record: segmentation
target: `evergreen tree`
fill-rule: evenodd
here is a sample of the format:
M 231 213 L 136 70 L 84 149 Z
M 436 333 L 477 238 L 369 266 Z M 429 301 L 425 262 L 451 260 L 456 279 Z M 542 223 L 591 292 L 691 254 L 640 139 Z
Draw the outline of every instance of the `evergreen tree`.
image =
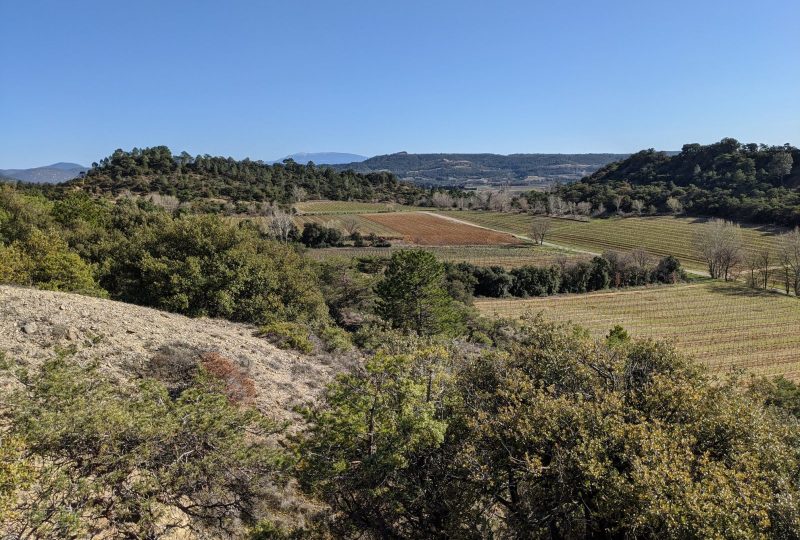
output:
M 384 278 L 377 286 L 378 303 L 377 313 L 394 327 L 407 332 L 412 331 L 420 335 L 449 334 L 456 333 L 459 325 L 458 316 L 453 300 L 447 293 L 444 283 L 444 267 L 437 260 L 434 254 L 420 249 L 395 251 L 390 260 Z

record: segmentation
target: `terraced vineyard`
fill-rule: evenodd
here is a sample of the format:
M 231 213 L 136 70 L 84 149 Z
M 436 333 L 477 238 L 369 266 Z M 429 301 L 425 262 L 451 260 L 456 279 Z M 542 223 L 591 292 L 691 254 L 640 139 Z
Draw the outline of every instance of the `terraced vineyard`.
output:
M 419 210 L 419 208 L 392 203 L 376 203 L 345 201 L 309 201 L 295 204 L 294 207 L 300 214 L 351 214 L 368 213 L 391 212 L 412 211 Z
M 575 248 L 599 253 L 609 249 L 626 251 L 642 249 L 656 256 L 675 255 L 688 269 L 705 270 L 705 265 L 694 249 L 694 237 L 697 231 L 701 231 L 705 219 L 658 216 L 654 217 L 642 217 L 594 219 L 588 222 L 551 218 L 551 230 L 545 241 Z M 532 215 L 474 211 L 463 211 L 444 214 L 493 229 L 529 236 L 531 223 L 533 219 Z M 777 250 L 779 229 L 761 226 L 742 226 L 742 234 L 746 249 L 753 251 L 766 247 L 775 254 Z
M 679 348 L 716 370 L 740 368 L 760 374 L 771 375 L 783 374 L 796 380 L 800 379 L 800 300 L 775 293 L 753 290 L 738 284 L 709 281 L 702 283 L 528 299 L 476 300 L 476 306 L 483 315 L 518 318 L 526 314 L 542 312 L 545 317 L 557 321 L 573 321 L 587 328 L 596 337 L 601 338 L 616 324 L 623 325 L 632 336 L 669 340 Z
M 557 263 L 561 257 L 571 261 L 590 258 L 588 256 L 545 246 L 525 245 L 527 246 L 425 246 L 421 248 L 433 252 L 441 261 L 458 262 L 466 262 L 483 266 L 499 266 L 509 269 L 527 265 L 546 266 Z M 395 245 L 390 248 L 330 248 L 308 250 L 308 255 L 319 260 L 323 260 L 335 257 L 350 258 L 368 256 L 388 256 L 393 251 L 410 247 L 405 245 Z

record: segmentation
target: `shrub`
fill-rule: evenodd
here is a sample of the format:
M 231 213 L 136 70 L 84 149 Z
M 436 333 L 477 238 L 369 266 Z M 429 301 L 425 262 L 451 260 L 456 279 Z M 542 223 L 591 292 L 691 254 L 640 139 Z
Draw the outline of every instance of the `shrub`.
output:
M 352 348 L 352 341 L 349 334 L 343 329 L 333 326 L 327 326 L 321 330 L 320 337 L 325 343 L 327 351 L 345 351 Z
M 198 371 L 198 362 L 200 358 L 200 350 L 181 341 L 162 345 L 150 359 L 144 370 L 144 376 L 153 378 L 163 383 L 172 396 L 177 396 L 192 384 L 192 382 Z
M 343 245 L 343 235 L 338 229 L 327 227 L 315 222 L 305 224 L 300 240 L 305 246 L 312 248 L 334 247 Z
M 257 393 L 253 379 L 247 378 L 247 370 L 237 365 L 232 361 L 215 352 L 209 352 L 200 356 L 200 365 L 207 374 L 223 383 L 223 392 L 232 404 L 250 405 L 254 403 Z
M 337 378 L 326 390 L 319 405 L 306 414 L 309 425 L 299 444 L 299 477 L 304 488 L 330 505 L 334 537 L 467 538 L 794 538 L 800 525 L 797 442 L 800 432 L 797 421 L 772 409 L 796 410 L 798 388 L 782 382 L 749 395 L 737 380 L 722 384 L 663 344 L 634 341 L 612 349 L 566 327 L 555 326 L 536 318 L 517 330 L 517 337 L 484 354 L 452 358 L 421 342 L 413 353 L 379 354 L 364 365 Z M 624 337 L 621 329 L 613 330 L 614 339 Z
M 65 242 L 55 233 L 47 233 L 34 228 L 24 240 L 18 240 L 6 247 L 0 244 L 0 282 L 4 282 L 36 287 L 49 290 L 81 292 L 101 296 L 105 294 L 93 277 L 92 268 L 75 253 L 71 252 Z
M 309 332 L 307 327 L 301 324 L 289 322 L 275 322 L 262 327 L 261 334 L 267 338 L 280 348 L 289 349 L 295 349 L 305 353 L 311 353 L 313 350 L 313 345 L 309 337 Z
M 4 398 L 7 417 L 0 429 L 0 476 L 9 441 L 25 441 L 17 463 L 32 465 L 23 482 L 12 479 L 10 505 L 0 521 L 0 535 L 4 538 L 95 538 L 99 524 L 107 536 L 126 538 L 160 538 L 172 535 L 183 536 L 190 531 L 200 538 L 228 538 L 245 524 L 273 517 L 268 501 L 277 485 L 282 485 L 287 456 L 269 440 L 280 428 L 255 410 L 231 406 L 226 396 L 218 392 L 218 386 L 200 377 L 178 396 L 171 399 L 162 383 L 147 378 L 134 385 L 122 384 L 99 373 L 96 366 L 85 368 L 65 359 L 49 361 L 38 372 L 25 376 L 26 386 Z M 0 505 L 4 487 L 0 484 Z
M 214 216 L 186 216 L 133 228 L 126 238 L 119 240 L 104 268 L 101 282 L 117 299 L 194 316 L 224 317 L 231 320 L 261 324 L 283 321 L 319 323 L 328 321 L 327 310 L 310 263 L 291 246 L 276 241 L 261 239 L 253 231 L 232 226 Z

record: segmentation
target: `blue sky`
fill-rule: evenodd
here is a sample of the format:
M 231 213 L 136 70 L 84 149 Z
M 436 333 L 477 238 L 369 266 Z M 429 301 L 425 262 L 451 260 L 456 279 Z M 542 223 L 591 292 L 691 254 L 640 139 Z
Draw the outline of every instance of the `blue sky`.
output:
M 728 135 L 747 142 L 800 144 L 800 4 L 797 0 L 543 1 L 243 1 L 81 1 L 0 0 L 0 168 L 26 167 L 64 160 L 88 164 L 118 149 L 166 144 L 174 150 L 267 160 L 300 151 L 343 151 L 370 155 L 393 152 L 628 152 L 643 148 L 678 149 L 685 142 L 710 143 Z

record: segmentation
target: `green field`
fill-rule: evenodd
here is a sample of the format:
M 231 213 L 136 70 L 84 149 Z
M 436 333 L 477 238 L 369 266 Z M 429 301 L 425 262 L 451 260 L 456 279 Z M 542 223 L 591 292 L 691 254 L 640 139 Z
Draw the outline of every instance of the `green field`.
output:
M 545 246 L 538 246 L 529 245 L 525 246 L 428 246 L 420 248 L 434 253 L 441 261 L 456 262 L 468 262 L 476 265 L 487 266 L 499 266 L 509 269 L 527 265 L 544 266 L 554 264 L 561 258 L 572 260 L 584 259 L 588 256 Z M 409 247 L 396 245 L 389 248 L 337 248 L 315 249 L 307 251 L 308 255 L 318 260 L 324 260 L 336 257 L 352 258 L 362 256 L 389 256 L 392 251 Z
M 641 248 L 655 256 L 675 255 L 687 267 L 694 270 L 705 270 L 705 264 L 699 257 L 694 247 L 694 238 L 697 231 L 701 231 L 706 219 L 663 216 L 596 219 L 585 222 L 563 219 L 549 218 L 552 223 L 546 241 L 565 246 L 600 253 L 607 250 L 628 251 Z M 447 213 L 459 219 L 487 227 L 526 236 L 530 235 L 530 227 L 534 215 L 474 211 Z M 773 253 L 777 252 L 779 229 L 761 226 L 742 226 L 742 235 L 746 250 L 752 251 L 766 247 Z
M 378 203 L 347 201 L 307 201 L 309 202 L 295 203 L 294 208 L 301 214 L 348 214 L 371 213 L 394 212 L 407 211 L 426 210 L 426 209 L 386 202 Z
M 479 299 L 475 305 L 484 315 L 517 318 L 529 313 L 542 312 L 546 318 L 563 322 L 572 321 L 589 329 L 594 336 L 603 337 L 614 325 L 621 324 L 631 335 L 671 341 L 680 349 L 716 370 L 725 370 L 735 367 L 761 374 L 773 375 L 782 374 L 800 381 L 800 300 L 775 293 L 752 290 L 741 285 L 707 280 L 698 284 L 654 287 L 529 299 Z

